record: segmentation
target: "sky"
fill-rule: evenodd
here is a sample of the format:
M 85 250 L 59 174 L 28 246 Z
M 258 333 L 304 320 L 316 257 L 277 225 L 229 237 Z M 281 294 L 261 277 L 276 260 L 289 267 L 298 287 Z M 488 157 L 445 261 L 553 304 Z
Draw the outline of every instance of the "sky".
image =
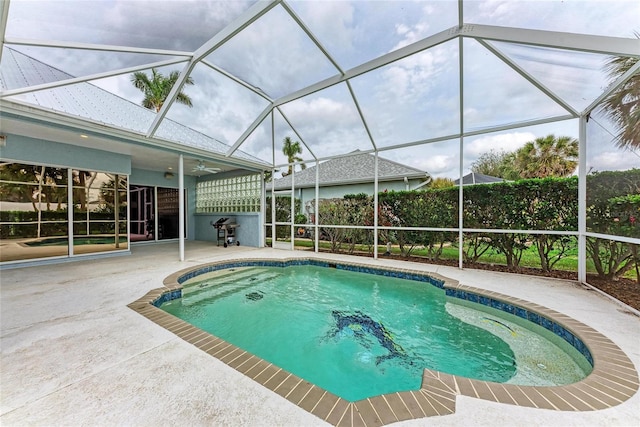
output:
M 280 144 L 285 135 L 304 142 L 304 161 L 345 154 L 355 150 L 381 149 L 381 156 L 443 177 L 456 178 L 459 174 L 459 139 L 389 150 L 398 145 L 454 135 L 460 131 L 460 112 L 462 108 L 465 132 L 564 115 L 566 111 L 475 40 L 466 38 L 462 44 L 464 86 L 460 87 L 459 73 L 461 49 L 457 39 L 363 74 L 349 81 L 282 105 L 274 115 L 267 118 L 239 148 L 268 162 L 285 163 Z M 457 25 L 458 1 L 368 1 L 292 1 L 286 2 L 330 54 L 327 59 L 281 5 L 276 7 L 205 58 L 190 74 L 196 84 L 185 88 L 195 107 L 173 105 L 166 116 L 232 146 L 270 102 L 214 70 L 212 66 L 231 73 L 275 99 Z M 5 37 L 190 51 L 194 51 L 247 9 L 254 2 L 190 0 L 180 1 L 131 0 L 89 1 L 54 0 L 44 1 L 12 0 Z M 640 1 L 541 0 L 534 1 L 490 0 L 464 2 L 464 23 L 469 23 L 626 37 L 640 31 Z M 578 111 L 586 107 L 609 83 L 602 69 L 606 56 L 495 42 L 497 48 Z M 167 56 L 22 46 L 11 47 L 76 77 L 173 58 Z M 577 119 L 464 138 L 463 174 L 480 155 L 491 150 L 514 151 L 533 139 L 550 134 L 578 137 Z M 615 131 L 603 115 L 589 124 L 590 136 L 587 148 L 587 169 L 592 170 L 626 169 L 640 166 L 638 153 L 620 150 L 611 143 Z M 131 85 L 129 73 L 91 82 L 139 105 L 143 95 Z M 165 73 L 185 67 L 180 64 L 158 69 Z M 463 108 L 458 104 L 461 88 L 464 94 Z M 272 132 L 276 144 L 275 153 L 271 147 Z

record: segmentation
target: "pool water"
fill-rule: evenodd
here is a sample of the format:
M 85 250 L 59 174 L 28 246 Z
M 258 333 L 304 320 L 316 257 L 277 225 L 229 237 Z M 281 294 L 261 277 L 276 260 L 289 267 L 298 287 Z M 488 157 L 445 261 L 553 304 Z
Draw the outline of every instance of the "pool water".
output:
M 356 272 L 321 266 L 299 265 L 286 267 L 247 267 L 224 269 L 198 275 L 183 283 L 182 297 L 162 304 L 162 309 L 267 361 L 347 400 L 354 401 L 381 394 L 419 389 L 424 368 L 475 379 L 529 386 L 555 386 L 579 382 L 591 372 L 593 366 L 575 348 L 547 329 L 510 314 L 481 305 L 446 297 L 443 290 L 426 282 Z
M 252 267 L 228 271 L 215 277 L 194 279 L 185 285 L 182 298 L 163 304 L 162 309 L 349 401 L 355 401 L 375 395 L 420 388 L 423 368 L 489 381 L 506 382 L 516 374 L 515 356 L 506 341 L 484 329 L 461 321 L 447 312 L 444 292 L 428 283 L 419 282 L 314 266 L 290 267 Z
M 85 237 L 74 237 L 73 242 L 76 246 L 82 245 L 99 244 L 115 244 L 115 237 L 91 236 Z M 46 238 L 39 240 L 24 243 L 28 246 L 34 247 L 53 246 L 64 246 L 68 245 L 68 237 L 61 237 L 57 238 Z M 127 243 L 127 237 L 120 237 L 120 243 Z

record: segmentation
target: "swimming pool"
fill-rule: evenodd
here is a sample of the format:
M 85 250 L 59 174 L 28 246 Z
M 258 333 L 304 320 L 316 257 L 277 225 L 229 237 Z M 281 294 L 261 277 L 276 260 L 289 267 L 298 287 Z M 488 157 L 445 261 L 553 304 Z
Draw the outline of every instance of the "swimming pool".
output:
M 579 381 L 591 371 L 588 361 L 566 342 L 562 348 L 509 319 L 509 314 L 474 310 L 469 306 L 452 306 L 441 287 L 443 283 L 428 276 L 413 277 L 418 280 L 352 271 L 316 265 L 238 267 L 200 275 L 183 282 L 182 297 L 162 304 L 163 310 L 272 363 L 349 401 L 356 401 L 380 394 L 419 389 L 424 368 L 476 379 L 501 383 L 512 382 L 528 385 L 561 385 Z
M 373 261 L 355 262 L 342 259 L 338 262 L 302 254 L 297 257 L 284 258 L 223 260 L 181 270 L 165 278 L 163 287 L 151 290 L 127 306 L 137 313 L 171 332 L 176 336 L 321 419 L 333 425 L 384 425 L 398 421 L 450 414 L 456 412 L 456 396 L 462 395 L 499 403 L 549 410 L 576 411 L 590 411 L 609 408 L 623 403 L 636 393 L 640 385 L 634 364 L 616 344 L 591 327 L 556 311 L 510 296 L 467 286 L 438 275 L 414 269 L 386 267 L 382 268 Z M 190 279 L 219 271 L 254 266 L 276 266 L 281 267 L 299 264 L 341 268 L 378 275 L 399 277 L 422 281 L 434 280 L 445 292 L 447 301 L 461 309 L 450 314 L 466 320 L 465 305 L 482 306 L 491 314 L 496 310 L 513 314 L 517 322 L 527 322 L 546 330 L 559 340 L 567 342 L 588 360 L 593 369 L 589 375 L 576 383 L 562 386 L 532 386 L 476 380 L 424 368 L 420 389 L 383 394 L 354 402 L 348 401 L 241 348 L 173 316 L 158 308 L 162 304 L 182 297 L 185 283 Z M 481 321 L 482 326 L 500 328 L 507 335 L 512 334 L 507 328 L 493 322 Z
M 90 236 L 74 237 L 73 240 L 74 245 L 78 246 L 82 245 L 107 244 L 115 244 L 115 236 L 108 236 L 96 235 L 94 236 Z M 37 240 L 26 242 L 24 244 L 31 247 L 56 246 L 67 246 L 69 241 L 67 237 L 50 237 L 46 238 L 42 238 Z M 120 243 L 127 243 L 127 236 L 118 238 Z

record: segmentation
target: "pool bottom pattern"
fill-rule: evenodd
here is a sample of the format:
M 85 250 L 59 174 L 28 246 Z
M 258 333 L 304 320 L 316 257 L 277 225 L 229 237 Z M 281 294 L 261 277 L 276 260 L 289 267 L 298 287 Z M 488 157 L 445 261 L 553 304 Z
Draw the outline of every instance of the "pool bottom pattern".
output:
M 301 408 L 336 426 L 379 426 L 406 420 L 451 414 L 455 412 L 456 395 L 462 395 L 495 402 L 543 409 L 569 411 L 588 411 L 604 409 L 621 404 L 635 394 L 639 387 L 638 374 L 633 364 L 622 350 L 610 340 L 595 330 L 567 316 L 536 304 L 501 294 L 469 287 L 436 274 L 404 269 L 382 268 L 365 264 L 335 262 L 314 258 L 294 258 L 285 260 L 251 259 L 217 262 L 177 272 L 165 279 L 163 288 L 153 290 L 129 305 L 130 308 L 295 404 Z M 163 302 L 182 297 L 182 283 L 201 274 L 223 269 L 258 265 L 263 266 L 280 266 L 309 264 L 429 282 L 433 285 L 444 289 L 448 297 L 475 302 L 506 311 L 545 327 L 564 339 L 580 351 L 594 367 L 590 375 L 581 381 L 570 385 L 550 387 L 524 386 L 481 381 L 424 369 L 421 389 L 386 394 L 352 402 L 341 398 L 157 308 Z

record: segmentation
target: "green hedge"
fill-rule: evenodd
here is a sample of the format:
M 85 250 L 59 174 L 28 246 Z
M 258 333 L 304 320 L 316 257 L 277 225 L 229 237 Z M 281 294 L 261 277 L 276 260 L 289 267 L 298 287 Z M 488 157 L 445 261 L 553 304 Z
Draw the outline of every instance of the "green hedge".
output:
M 291 222 L 291 196 L 276 196 L 275 211 L 276 222 Z M 276 226 L 276 239 L 283 239 L 290 238 L 290 230 L 288 227 Z M 302 223 L 306 222 L 306 216 L 303 221 L 298 221 L 303 219 L 300 217 L 301 213 L 301 200 L 296 198 L 294 201 L 295 216 L 294 218 L 296 223 Z M 266 205 L 265 220 L 267 224 L 271 224 L 272 212 L 272 202 L 271 197 L 266 197 Z M 267 227 L 266 237 L 272 237 L 271 227 Z
M 465 228 L 481 230 L 474 233 L 465 233 L 464 262 L 478 262 L 487 251 L 502 254 L 508 267 L 518 269 L 524 252 L 534 247 L 540 259 L 540 267 L 548 272 L 561 260 L 576 252 L 577 240 L 574 236 L 537 234 L 528 231 L 578 231 L 578 177 L 520 180 L 520 181 L 463 187 L 463 219 Z M 640 169 L 626 171 L 596 173 L 587 177 L 587 220 L 590 231 L 617 236 L 640 237 Z M 459 187 L 417 191 L 384 192 L 379 194 L 378 225 L 386 227 L 413 227 L 458 228 Z M 599 275 L 606 277 L 618 277 L 633 268 L 638 269 L 638 245 L 593 238 L 587 238 L 587 251 Z M 319 212 L 320 224 L 351 225 L 373 225 L 373 196 L 351 195 L 340 199 L 321 200 Z M 380 243 L 391 242 L 399 245 L 402 255 L 407 256 L 417 247 L 424 246 L 429 258 L 438 259 L 445 244 L 457 244 L 457 232 L 396 230 L 380 231 Z M 338 252 L 346 243 L 351 251 L 355 242 L 370 245 L 374 236 L 366 230 L 349 230 L 324 227 L 323 236 L 331 242 L 331 249 Z M 492 229 L 515 230 L 528 230 L 524 233 L 511 232 L 491 233 Z

